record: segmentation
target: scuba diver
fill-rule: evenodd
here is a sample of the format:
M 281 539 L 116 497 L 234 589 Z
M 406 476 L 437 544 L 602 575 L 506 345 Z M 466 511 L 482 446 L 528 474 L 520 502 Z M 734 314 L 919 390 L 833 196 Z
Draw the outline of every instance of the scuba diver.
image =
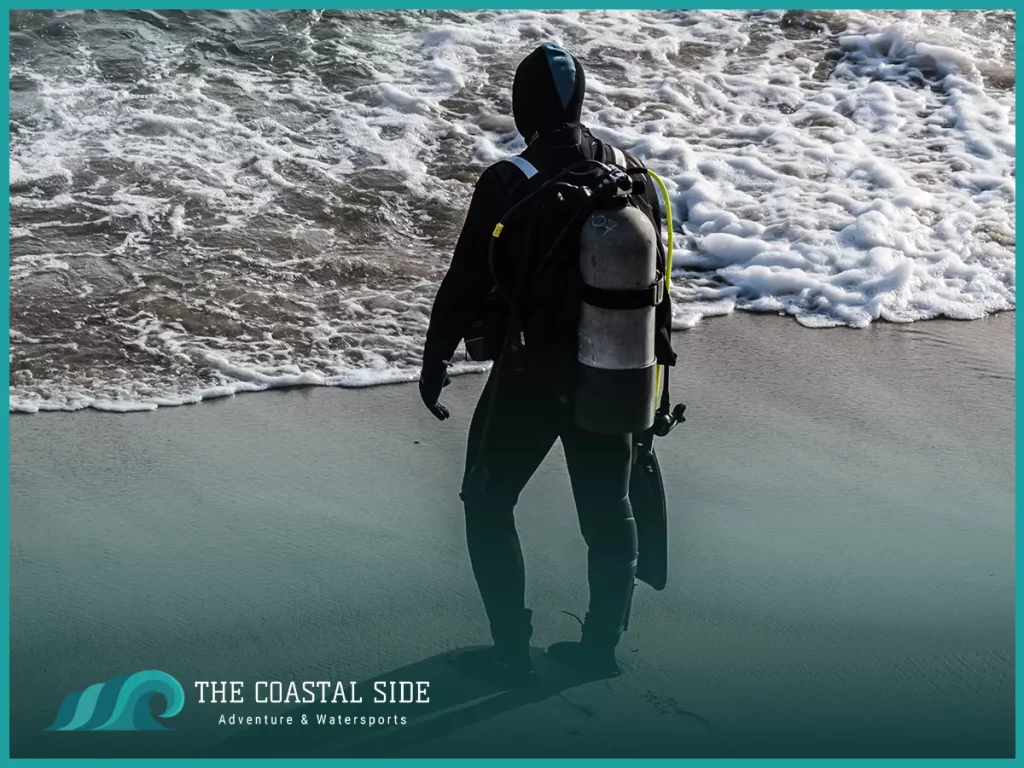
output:
M 661 205 L 647 169 L 634 157 L 597 139 L 580 121 L 586 78 L 580 62 L 556 44 L 545 43 L 528 55 L 516 69 L 512 91 L 514 124 L 528 145 L 522 154 L 491 165 L 479 178 L 452 260 L 434 300 L 425 345 L 419 387 L 423 403 L 441 421 L 450 415 L 438 399 L 450 380 L 446 368 L 463 339 L 471 359 L 495 361 L 471 421 L 461 493 L 471 563 L 491 630 L 493 646 L 463 653 L 459 659 L 478 672 L 494 672 L 521 683 L 531 678 L 532 613 L 525 605 L 525 568 L 513 514 L 521 492 L 558 438 L 562 443 L 581 529 L 588 548 L 589 604 L 579 641 L 556 643 L 547 650 L 550 657 L 592 675 L 607 677 L 620 673 L 614 651 L 628 623 L 637 572 L 638 536 L 630 501 L 631 466 L 635 460 L 635 435 L 651 428 L 661 369 L 667 394 L 667 368 L 677 361 L 670 342 L 671 310 L 667 279 L 670 273 L 661 236 Z

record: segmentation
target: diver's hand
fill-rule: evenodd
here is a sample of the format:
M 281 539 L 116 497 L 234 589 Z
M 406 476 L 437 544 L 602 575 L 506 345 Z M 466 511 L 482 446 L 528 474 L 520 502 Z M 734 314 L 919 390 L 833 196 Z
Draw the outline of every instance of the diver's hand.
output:
M 424 362 L 419 381 L 419 389 L 423 402 L 435 417 L 442 421 L 449 418 L 450 414 L 447 408 L 438 402 L 442 389 L 450 384 L 451 380 L 447 373 L 448 361 L 441 361 L 440 364 L 435 364 Z

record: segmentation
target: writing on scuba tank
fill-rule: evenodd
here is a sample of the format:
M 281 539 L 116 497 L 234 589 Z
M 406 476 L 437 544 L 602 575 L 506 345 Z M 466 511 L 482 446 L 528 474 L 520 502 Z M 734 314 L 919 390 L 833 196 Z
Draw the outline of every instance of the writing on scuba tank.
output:
M 606 234 L 617 226 L 616 222 L 600 214 L 596 214 L 590 218 L 593 227 L 604 230 L 603 234 Z

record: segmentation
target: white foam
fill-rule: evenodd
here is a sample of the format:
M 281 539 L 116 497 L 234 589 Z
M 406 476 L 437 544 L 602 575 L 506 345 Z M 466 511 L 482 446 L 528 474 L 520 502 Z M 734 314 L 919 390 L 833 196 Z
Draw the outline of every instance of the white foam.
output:
M 365 386 L 415 379 L 432 296 L 472 189 L 472 173 L 451 174 L 466 163 L 486 165 L 523 149 L 508 110 L 511 69 L 521 56 L 547 38 L 567 45 L 589 68 L 586 120 L 598 135 L 643 158 L 666 180 L 676 223 L 674 328 L 686 329 L 706 318 L 738 310 L 786 313 L 809 327 L 915 321 L 944 316 L 968 320 L 1015 307 L 1015 91 L 990 86 L 984 78 L 1013 66 L 1009 38 L 985 23 L 944 12 L 831 14 L 848 28 L 833 39 L 786 35 L 777 12 L 487 12 L 401 15 L 404 23 L 386 24 L 335 14 L 292 14 L 287 22 L 260 11 L 207 18 L 210 28 L 245 39 L 292 35 L 298 64 L 282 74 L 207 57 L 198 70 L 180 65 L 193 54 L 172 38 L 146 48 L 143 82 L 122 84 L 108 82 L 87 45 L 61 78 L 44 77 L 19 60 L 11 69 L 37 86 L 19 105 L 39 128 L 12 134 L 12 244 L 78 225 L 64 222 L 64 210 L 88 211 L 94 222 L 119 222 L 106 250 L 28 249 L 12 258 L 12 286 L 48 272 L 65 276 L 74 295 L 94 295 L 98 282 L 78 272 L 89 260 L 117 262 L 133 292 L 170 299 L 187 316 L 215 318 L 201 330 L 155 310 L 110 320 L 123 344 L 160 360 L 167 373 L 107 370 L 100 381 L 77 383 L 75 372 L 54 367 L 52 380 L 11 381 L 11 409 L 145 409 L 291 385 Z M 178 273 L 164 262 L 168 241 L 204 287 L 176 288 L 153 275 Z M 88 169 L 84 158 L 116 158 L 135 181 L 121 185 L 117 169 Z M 57 342 L 33 332 L 34 345 L 11 330 L 16 356 Z M 842 52 L 827 79 L 821 61 L 829 47 Z M 447 218 L 447 240 L 438 242 L 434 217 Z M 87 171 L 100 174 L 84 192 L 76 186 Z M 266 320 L 266 305 L 280 307 L 280 319 Z M 483 369 L 460 359 L 460 372 Z M 380 205 L 361 198 L 368 187 Z

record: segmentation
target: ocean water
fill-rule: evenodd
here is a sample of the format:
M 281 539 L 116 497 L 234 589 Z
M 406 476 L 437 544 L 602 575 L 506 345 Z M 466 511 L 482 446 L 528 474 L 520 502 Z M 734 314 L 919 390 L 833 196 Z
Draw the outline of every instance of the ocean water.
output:
M 524 148 L 510 115 L 510 80 L 520 58 L 546 39 L 563 44 L 582 60 L 589 74 L 585 120 L 597 135 L 639 155 L 664 178 L 671 196 L 675 228 L 674 325 L 678 330 L 738 310 L 784 314 L 811 328 L 947 318 L 969 320 L 1015 308 L 1015 18 L 1012 12 L 657 12 L 25 11 L 11 13 L 10 411 L 152 409 L 245 391 L 294 385 L 365 386 L 415 379 L 433 295 L 446 267 L 476 177 L 486 166 Z

